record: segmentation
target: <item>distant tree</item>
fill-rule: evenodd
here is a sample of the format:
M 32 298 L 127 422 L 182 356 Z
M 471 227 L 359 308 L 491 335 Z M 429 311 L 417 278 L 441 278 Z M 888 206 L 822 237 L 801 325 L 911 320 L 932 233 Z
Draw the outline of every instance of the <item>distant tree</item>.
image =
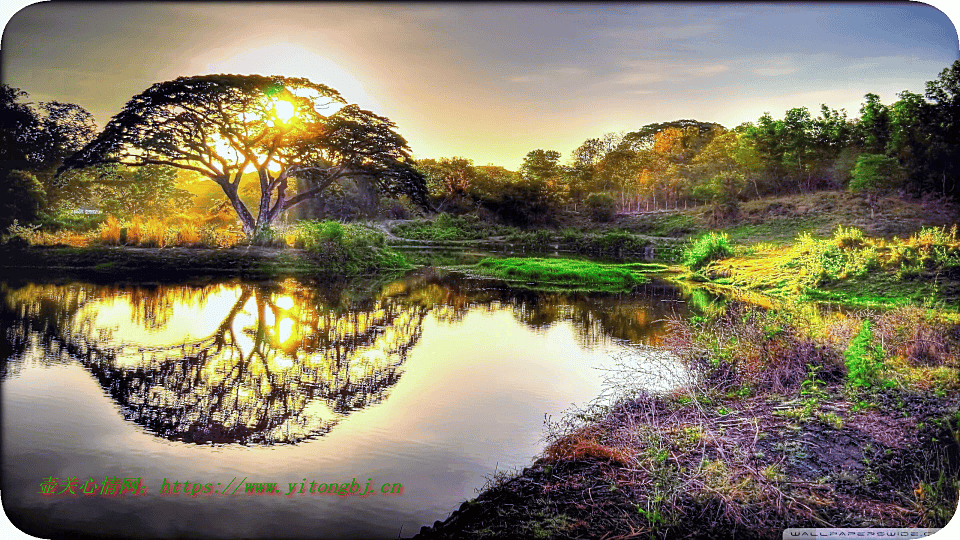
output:
M 439 209 L 451 203 L 457 204 L 463 201 L 474 186 L 477 180 L 478 172 L 470 159 L 459 157 L 441 158 L 440 160 L 426 159 L 418 161 L 416 165 L 417 170 L 424 176 L 428 192 L 434 200 L 439 200 Z
M 520 169 L 520 173 L 526 180 L 538 182 L 557 182 L 561 174 L 561 168 L 559 163 L 560 153 L 553 150 L 546 150 L 538 149 L 530 152 L 526 155 Z
M 866 193 L 871 207 L 871 217 L 873 215 L 878 195 L 900 187 L 903 183 L 904 177 L 904 172 L 895 158 L 880 154 L 861 154 L 858 158 L 852 174 L 849 190 L 855 193 Z
M 132 166 L 165 165 L 199 173 L 221 187 L 238 216 L 248 236 L 255 237 L 286 210 L 306 200 L 320 197 L 328 186 L 344 177 L 370 177 L 386 192 L 406 193 L 418 203 L 427 204 L 423 177 L 412 166 L 406 141 L 394 130 L 395 125 L 387 119 L 347 103 L 335 89 L 300 78 L 252 75 L 203 75 L 157 83 L 131 99 L 94 140 L 67 160 L 67 169 L 106 163 L 120 163 Z M 260 196 L 255 216 L 239 196 L 242 180 L 248 171 L 258 185 Z M 295 194 L 289 192 L 291 179 L 305 180 L 304 189 Z
M 96 126 L 92 115 L 77 105 L 56 102 L 40 103 L 36 109 L 30 103 L 21 101 L 28 97 L 24 91 L 0 84 L 0 180 L 6 193 L 13 193 L 14 187 L 28 189 L 29 193 L 22 194 L 28 201 L 44 203 L 38 210 L 32 202 L 26 206 L 37 210 L 19 214 L 19 221 L 35 220 L 49 213 L 55 212 L 62 201 L 82 199 L 88 178 L 84 175 L 74 174 L 56 178 L 55 173 L 65 157 L 90 140 L 96 134 Z M 25 173 L 32 179 L 28 182 L 24 176 L 8 177 L 14 171 Z M 35 182 L 39 182 L 39 193 Z M 34 197 L 43 192 L 39 199 Z
M 881 154 L 885 152 L 890 138 L 891 122 L 890 109 L 879 101 L 879 96 L 868 92 L 865 96 L 865 101 L 860 110 L 860 117 L 856 123 L 855 134 L 856 142 L 863 152 L 873 154 Z
M 481 204 L 505 222 L 523 226 L 551 221 L 554 213 L 560 205 L 562 192 L 561 179 L 562 170 L 559 162 L 560 152 L 538 149 L 528 153 L 521 167 L 516 181 L 505 183 L 499 188 L 499 192 L 492 198 L 482 200 Z
M 926 148 L 925 157 L 925 167 L 926 185 L 939 191 L 945 196 L 960 197 L 960 60 L 956 60 L 950 67 L 943 70 L 936 80 L 927 82 L 925 96 L 930 103 L 921 109 Z
M 5 231 L 15 220 L 22 224 L 34 221 L 40 216 L 40 212 L 45 203 L 45 193 L 41 184 L 32 173 L 20 170 L 7 171 L 0 186 L 0 229 Z
M 168 166 L 150 165 L 135 168 L 118 165 L 102 167 L 100 174 L 91 191 L 91 199 L 96 199 L 100 208 L 104 213 L 127 219 L 137 216 L 154 217 L 165 217 L 183 212 L 193 206 L 194 195 L 187 191 L 178 187 L 177 169 Z
M 737 218 L 739 214 L 739 198 L 743 192 L 746 185 L 743 173 L 728 170 L 719 172 L 707 181 L 696 186 L 693 190 L 694 197 L 712 206 L 711 217 L 715 223 L 723 223 Z
M 838 111 L 830 108 L 826 105 L 821 105 L 821 115 L 812 120 L 813 153 L 811 166 L 813 170 L 813 174 L 819 181 L 815 187 L 822 188 L 834 188 L 843 186 L 847 179 L 847 174 L 837 174 L 836 163 L 842 153 L 850 144 L 853 125 L 847 118 L 844 110 Z

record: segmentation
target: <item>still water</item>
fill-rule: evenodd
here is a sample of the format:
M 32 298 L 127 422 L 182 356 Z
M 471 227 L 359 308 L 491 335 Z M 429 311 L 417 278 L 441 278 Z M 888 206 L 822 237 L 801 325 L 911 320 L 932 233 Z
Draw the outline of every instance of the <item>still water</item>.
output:
M 590 401 L 602 393 L 604 375 L 625 351 L 655 347 L 664 329 L 663 318 L 686 309 L 681 293 L 666 286 L 651 286 L 629 295 L 518 291 L 495 282 L 425 271 L 385 285 L 356 289 L 286 281 L 267 284 L 236 281 L 202 285 L 98 285 L 86 283 L 0 283 L 4 362 L 2 376 L 2 491 L 5 510 L 18 527 L 43 538 L 75 533 L 122 537 L 398 538 L 411 536 L 472 498 L 494 472 L 526 467 L 543 448 L 543 420 Z M 310 493 L 337 483 L 373 493 L 365 496 Z M 244 495 L 246 483 L 276 483 L 278 494 Z M 128 493 L 112 496 L 102 485 L 110 479 L 128 480 Z M 176 482 L 189 482 L 191 494 L 160 493 L 166 481 L 172 492 Z M 41 483 L 52 477 L 60 482 L 52 495 L 41 494 Z M 652 389 L 669 383 L 650 379 Z

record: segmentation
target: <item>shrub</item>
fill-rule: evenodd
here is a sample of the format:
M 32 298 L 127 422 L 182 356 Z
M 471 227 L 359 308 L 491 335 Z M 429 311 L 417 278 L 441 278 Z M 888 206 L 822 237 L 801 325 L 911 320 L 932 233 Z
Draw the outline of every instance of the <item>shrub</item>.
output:
M 320 259 L 321 263 L 337 273 L 347 275 L 356 275 L 383 269 L 409 269 L 409 263 L 402 255 L 387 247 L 385 237 L 382 232 L 356 223 L 345 225 L 335 221 L 302 221 L 293 228 L 292 234 L 294 247 L 305 249 Z
M 121 229 L 119 221 L 113 216 L 108 216 L 106 220 L 100 228 L 99 237 L 101 242 L 107 245 L 119 245 L 121 242 Z
M 698 270 L 704 267 L 711 261 L 728 257 L 732 255 L 733 252 L 728 233 L 723 233 L 710 232 L 691 240 L 682 255 L 682 264 L 691 270 Z
M 587 197 L 585 203 L 593 220 L 599 222 L 608 222 L 612 220 L 616 213 L 616 203 L 614 197 L 607 193 L 593 193 Z

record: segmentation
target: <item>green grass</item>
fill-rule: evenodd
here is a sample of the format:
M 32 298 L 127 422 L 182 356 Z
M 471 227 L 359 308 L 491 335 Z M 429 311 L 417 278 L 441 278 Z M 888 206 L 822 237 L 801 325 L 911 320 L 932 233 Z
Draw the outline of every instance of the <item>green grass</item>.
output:
M 333 221 L 314 222 L 305 221 L 297 224 L 294 230 L 294 246 L 306 250 L 315 256 L 318 261 L 319 266 L 333 274 L 346 275 L 355 275 L 368 274 L 384 270 L 408 269 L 412 266 L 403 255 L 386 245 L 384 233 L 357 223 L 343 224 Z
M 515 229 L 481 221 L 474 216 L 452 216 L 448 214 L 441 214 L 432 220 L 416 220 L 399 224 L 392 228 L 391 232 L 395 235 L 403 238 L 441 242 L 448 241 L 455 241 L 476 240 L 509 233 L 516 230 Z
M 732 255 L 733 251 L 729 237 L 726 233 L 718 233 L 710 232 L 691 240 L 685 249 L 682 256 L 682 264 L 692 270 L 698 270 L 702 268 L 711 261 L 726 258 Z
M 813 216 L 792 218 L 774 218 L 758 224 L 745 224 L 732 227 L 726 230 L 730 237 L 731 241 L 742 244 L 766 242 L 778 245 L 787 245 L 792 243 L 800 233 L 817 233 L 827 223 L 824 218 Z
M 643 273 L 665 270 L 666 266 L 646 263 L 608 264 L 568 259 L 520 258 L 486 258 L 468 269 L 482 275 L 503 279 L 507 281 L 571 289 L 614 291 L 630 290 L 637 285 L 645 283 L 650 279 Z

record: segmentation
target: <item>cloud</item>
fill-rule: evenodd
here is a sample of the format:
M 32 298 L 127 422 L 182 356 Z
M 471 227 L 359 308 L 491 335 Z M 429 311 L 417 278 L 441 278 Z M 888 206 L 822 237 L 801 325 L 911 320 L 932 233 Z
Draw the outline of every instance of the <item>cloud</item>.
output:
M 755 74 L 763 76 L 781 76 L 791 74 L 795 72 L 796 68 L 788 67 L 790 68 L 765 68 L 755 69 L 754 72 Z
M 522 75 L 518 76 L 510 77 L 510 81 L 516 83 L 526 83 L 539 81 L 543 79 L 543 77 L 536 75 Z
M 621 63 L 626 67 L 633 67 L 642 68 L 638 71 L 626 72 L 618 74 L 613 82 L 618 84 L 633 85 L 644 85 L 665 82 L 679 82 L 702 78 L 711 77 L 730 70 L 728 65 L 721 63 L 701 65 L 686 65 L 671 63 L 657 63 L 646 61 L 625 61 Z
M 561 68 L 552 71 L 556 73 L 562 75 L 579 75 L 586 74 L 587 71 L 579 68 L 571 67 Z
M 796 63 L 793 57 L 783 56 L 785 57 L 758 59 L 754 62 L 760 63 L 764 67 L 759 67 L 752 70 L 754 74 L 762 76 L 772 77 L 792 74 L 797 71 Z
M 610 29 L 601 33 L 602 36 L 608 37 L 620 40 L 655 41 L 677 40 L 688 39 L 705 35 L 716 30 L 715 25 L 681 25 L 679 26 L 663 26 L 648 28 L 631 27 Z

